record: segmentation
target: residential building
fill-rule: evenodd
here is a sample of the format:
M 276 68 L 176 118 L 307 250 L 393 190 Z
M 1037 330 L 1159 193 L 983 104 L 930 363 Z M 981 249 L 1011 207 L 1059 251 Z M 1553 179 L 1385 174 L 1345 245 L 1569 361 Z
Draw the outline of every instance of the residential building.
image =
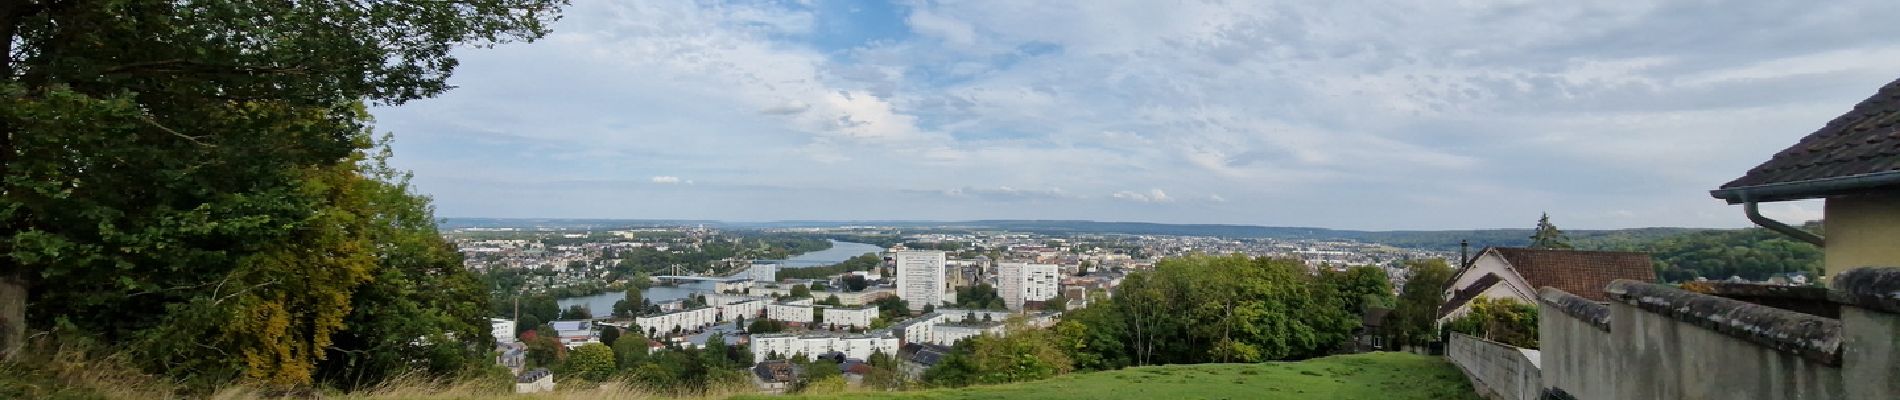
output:
M 1625 279 L 1649 282 L 1656 280 L 1651 258 L 1647 253 L 1590 251 L 1492 247 L 1485 250 L 1456 272 L 1445 294 L 1447 299 L 1438 312 L 1440 322 L 1454 320 L 1469 312 L 1470 302 L 1476 298 L 1511 299 L 1527 305 L 1536 305 L 1538 288 L 1553 287 L 1596 301 L 1607 301 L 1601 289 L 1614 280 Z
M 1758 225 L 1822 247 L 1824 254 L 1824 278 L 1859 267 L 1900 265 L 1900 181 L 1900 79 L 1882 87 L 1871 97 L 1751 170 L 1711 192 L 1711 196 L 1744 206 L 1745 216 Z M 1788 201 L 1824 198 L 1825 238 L 1765 217 L 1758 212 L 1758 203 Z
M 836 307 L 824 308 L 822 312 L 824 324 L 836 327 L 853 327 L 862 329 L 869 328 L 873 319 L 878 318 L 879 310 L 875 307 L 865 306 L 857 307 Z
M 839 353 L 847 358 L 868 359 L 877 352 L 896 356 L 900 340 L 887 332 L 880 331 L 868 334 L 807 334 L 803 335 L 781 334 L 769 334 L 751 335 L 749 346 L 756 363 L 771 359 L 791 358 L 801 354 L 813 358 L 833 352 Z
M 777 321 L 789 323 L 806 324 L 813 322 L 814 316 L 813 302 L 808 298 L 778 301 L 767 306 L 767 318 Z
M 1006 307 L 1011 310 L 1022 310 L 1026 303 L 1033 302 L 1039 303 L 1056 297 L 1059 293 L 1060 274 L 1058 266 L 1053 264 L 1001 263 L 998 269 L 998 293 L 1003 299 Z
M 897 295 L 908 303 L 910 310 L 919 312 L 926 306 L 937 305 L 944 302 L 946 285 L 945 266 L 948 259 L 944 251 L 927 251 L 901 250 L 891 252 L 895 268 Z
M 553 321 L 551 325 L 557 333 L 558 340 L 567 348 L 572 349 L 588 343 L 599 343 L 598 333 L 592 326 L 591 321 L 581 320 L 573 320 L 571 321 Z
M 552 372 L 545 368 L 538 368 L 516 376 L 515 393 L 521 394 L 545 392 L 552 392 L 555 388 L 555 384 Z
M 506 343 L 515 341 L 517 330 L 517 322 L 509 319 L 491 318 L 491 333 L 494 339 L 498 343 Z
M 755 282 L 773 282 L 777 281 L 776 274 L 782 267 L 782 263 L 777 262 L 754 261 L 750 266 L 748 270 L 747 277 Z
M 757 362 L 752 369 L 754 382 L 761 392 L 777 394 L 787 392 L 796 381 L 800 373 L 800 366 L 782 359 Z
M 634 323 L 648 338 L 656 338 L 677 332 L 692 332 L 712 325 L 718 322 L 720 314 L 717 308 L 710 307 L 697 308 L 654 315 L 636 317 Z

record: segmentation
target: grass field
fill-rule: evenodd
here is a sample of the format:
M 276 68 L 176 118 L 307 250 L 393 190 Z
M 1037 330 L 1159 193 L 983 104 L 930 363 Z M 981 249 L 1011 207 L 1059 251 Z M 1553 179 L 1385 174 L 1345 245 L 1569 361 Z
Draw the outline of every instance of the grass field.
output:
M 1117 371 L 1075 374 L 1034 382 L 953 389 L 884 393 L 861 392 L 819 396 L 740 396 L 735 399 L 1054 399 L 1096 400 L 1109 399 L 1372 399 L 1479 399 L 1464 376 L 1453 366 L 1440 358 L 1402 353 L 1371 353 L 1330 357 L 1299 362 L 1251 364 L 1204 364 L 1130 368 Z
M 749 384 L 704 393 L 661 395 L 629 387 L 570 387 L 557 392 L 526 395 L 508 394 L 508 387 L 483 381 L 446 382 L 393 382 L 380 388 L 354 393 L 332 393 L 322 397 L 343 400 L 683 400 L 756 399 L 760 400 L 991 399 L 1065 399 L 1088 400 L 1123 399 L 1390 399 L 1478 399 L 1459 370 L 1440 358 L 1401 353 L 1371 353 L 1283 363 L 1182 365 L 1130 368 L 1118 371 L 1072 374 L 1035 382 L 962 388 L 896 392 L 852 392 L 818 395 L 771 396 L 751 394 Z M 102 362 L 45 362 L 34 368 L 0 363 L 0 399 L 113 400 L 157 400 L 195 398 L 230 400 L 304 399 L 310 394 L 272 394 L 243 387 L 230 387 L 207 396 L 181 396 L 169 394 L 174 387 L 154 377 Z

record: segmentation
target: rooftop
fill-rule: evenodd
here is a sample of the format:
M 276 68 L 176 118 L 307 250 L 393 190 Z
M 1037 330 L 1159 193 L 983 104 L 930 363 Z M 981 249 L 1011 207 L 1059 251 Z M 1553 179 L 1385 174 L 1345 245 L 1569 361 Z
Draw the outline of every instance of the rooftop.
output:
M 1738 178 L 1711 192 L 1712 196 L 1731 202 L 1799 200 L 1874 188 L 1900 186 L 1900 79 L 1882 87 L 1873 95 L 1792 146 L 1783 150 Z

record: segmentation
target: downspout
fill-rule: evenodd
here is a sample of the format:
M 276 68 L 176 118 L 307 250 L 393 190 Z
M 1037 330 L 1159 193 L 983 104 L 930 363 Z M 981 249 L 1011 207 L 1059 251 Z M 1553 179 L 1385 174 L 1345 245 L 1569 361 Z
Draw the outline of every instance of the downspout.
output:
M 1759 226 L 1814 245 L 1818 247 L 1825 247 L 1825 241 L 1823 237 L 1815 234 L 1766 217 L 1760 214 L 1757 202 L 1752 199 L 1750 195 L 1744 192 L 1741 196 L 1747 218 L 1752 222 Z

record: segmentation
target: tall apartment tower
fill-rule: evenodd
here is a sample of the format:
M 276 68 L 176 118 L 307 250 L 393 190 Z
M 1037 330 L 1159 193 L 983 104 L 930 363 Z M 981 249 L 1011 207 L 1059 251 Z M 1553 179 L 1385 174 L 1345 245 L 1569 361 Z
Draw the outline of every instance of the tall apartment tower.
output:
M 1007 263 L 999 264 L 997 279 L 998 283 L 997 291 L 1004 301 L 1007 308 L 1011 310 L 1022 310 L 1026 302 L 1035 301 L 1044 301 L 1054 298 L 1059 292 L 1059 266 L 1051 264 Z
M 905 300 L 912 311 L 920 311 L 927 305 L 936 305 L 944 302 L 946 253 L 942 251 L 922 251 L 901 250 L 893 251 L 891 255 L 895 269 L 897 295 L 900 299 Z

